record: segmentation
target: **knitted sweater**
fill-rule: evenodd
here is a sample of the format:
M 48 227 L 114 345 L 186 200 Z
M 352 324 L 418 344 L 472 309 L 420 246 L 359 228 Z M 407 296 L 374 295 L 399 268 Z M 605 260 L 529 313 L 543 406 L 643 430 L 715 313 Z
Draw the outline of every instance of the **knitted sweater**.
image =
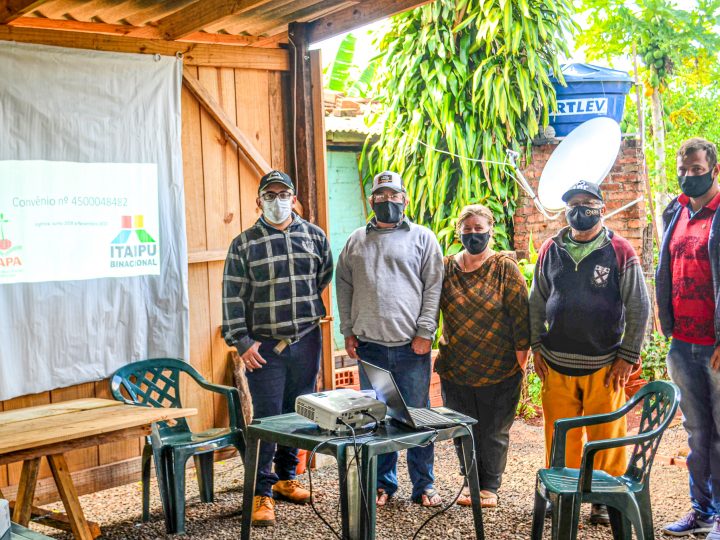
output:
M 553 368 L 568 375 L 583 375 L 591 373 L 611 363 L 618 357 L 633 364 L 638 362 L 649 314 L 649 299 L 638 257 L 630 244 L 623 238 L 606 229 L 606 240 L 578 262 L 574 261 L 566 249 L 564 239 L 567 227 L 552 238 L 547 240 L 540 249 L 530 296 L 531 341 L 534 352 L 540 351 Z

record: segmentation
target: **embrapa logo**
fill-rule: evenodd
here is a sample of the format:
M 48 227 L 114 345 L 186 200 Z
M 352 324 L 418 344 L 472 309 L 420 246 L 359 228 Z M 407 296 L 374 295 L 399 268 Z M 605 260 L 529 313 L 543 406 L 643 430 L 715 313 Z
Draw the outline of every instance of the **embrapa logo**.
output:
M 157 266 L 156 256 L 158 247 L 155 239 L 144 229 L 144 215 L 136 215 L 132 216 L 121 216 L 121 230 L 110 244 L 110 267 L 124 267 Z
M 13 268 L 17 269 L 23 265 L 22 261 L 17 252 L 22 249 L 22 246 L 14 244 L 12 240 L 6 234 L 6 229 L 5 227 L 10 221 L 5 215 L 4 213 L 0 213 L 0 269 L 9 268 Z

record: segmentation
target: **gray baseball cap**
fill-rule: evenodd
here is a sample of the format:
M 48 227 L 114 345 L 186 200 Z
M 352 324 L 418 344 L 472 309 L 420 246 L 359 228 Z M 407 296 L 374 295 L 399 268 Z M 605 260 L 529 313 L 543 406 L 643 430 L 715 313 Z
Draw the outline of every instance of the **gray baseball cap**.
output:
M 398 173 L 390 171 L 383 171 L 376 175 L 373 180 L 372 193 L 384 188 L 388 188 L 398 192 L 406 192 L 402 179 Z

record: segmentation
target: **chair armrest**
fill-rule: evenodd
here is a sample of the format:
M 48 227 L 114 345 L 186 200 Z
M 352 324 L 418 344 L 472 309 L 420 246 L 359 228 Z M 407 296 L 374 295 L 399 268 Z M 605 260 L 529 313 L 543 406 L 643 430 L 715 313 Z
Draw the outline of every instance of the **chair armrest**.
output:
M 240 397 L 237 389 L 229 386 L 210 383 L 204 379 L 195 379 L 199 386 L 206 390 L 224 395 L 227 401 L 229 415 L 230 427 L 234 429 L 244 429 L 244 419 L 240 411 Z
M 608 413 L 561 419 L 555 420 L 550 463 L 551 467 L 557 467 L 561 468 L 565 466 L 565 450 L 567 433 L 570 429 L 601 424 L 616 420 L 627 414 L 637 403 L 631 400 L 618 410 Z
M 584 446 L 580 469 L 580 475 L 578 487 L 578 492 L 591 492 L 592 474 L 594 467 L 594 462 L 595 456 L 599 451 L 643 443 L 660 435 L 666 428 L 666 426 L 661 426 L 652 430 L 642 434 L 627 436 L 614 439 L 606 439 L 588 442 Z

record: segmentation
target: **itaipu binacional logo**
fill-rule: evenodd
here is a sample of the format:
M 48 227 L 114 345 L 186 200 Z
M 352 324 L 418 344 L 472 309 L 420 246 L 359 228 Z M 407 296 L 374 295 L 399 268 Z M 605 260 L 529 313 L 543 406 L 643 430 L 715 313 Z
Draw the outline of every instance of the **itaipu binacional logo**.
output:
M 156 256 L 158 252 L 158 245 L 156 241 L 144 228 L 144 215 L 135 215 L 133 216 L 121 216 L 121 230 L 110 244 L 110 268 L 157 266 Z
M 0 213 L 0 269 L 19 269 L 23 264 L 18 252 L 22 249 L 22 246 L 15 244 L 10 238 L 8 233 L 6 234 L 6 225 L 11 222 L 4 213 Z

